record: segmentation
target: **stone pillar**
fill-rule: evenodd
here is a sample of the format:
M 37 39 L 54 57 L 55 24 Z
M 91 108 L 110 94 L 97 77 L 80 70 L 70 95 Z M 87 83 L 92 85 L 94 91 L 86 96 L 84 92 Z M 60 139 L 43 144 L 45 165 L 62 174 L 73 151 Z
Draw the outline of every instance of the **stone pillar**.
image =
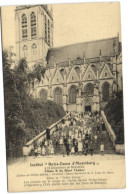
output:
M 82 109 L 82 98 L 81 97 L 77 97 L 76 99 L 77 111 L 79 113 L 83 112 Z
M 114 91 L 117 91 L 117 84 L 115 79 L 113 82 L 112 90 Z
M 52 93 L 51 95 L 52 91 L 52 87 L 50 85 L 48 88 L 48 95 L 47 99 L 50 100 L 52 100 Z
M 93 102 L 92 111 L 95 112 L 96 111 L 100 111 L 100 107 L 99 96 L 99 87 L 98 83 L 95 83 L 94 87 L 94 91 Z
M 76 109 L 78 113 L 81 113 L 82 111 L 82 100 L 81 93 L 82 85 L 83 84 L 79 83 L 78 92 L 77 96 L 76 101 L 77 108 Z
M 68 85 L 64 84 L 63 93 L 63 107 L 65 111 L 69 111 L 67 109 L 67 97 L 66 90 L 67 86 Z
M 64 111 L 67 111 L 67 97 L 64 93 L 63 98 L 63 105 Z

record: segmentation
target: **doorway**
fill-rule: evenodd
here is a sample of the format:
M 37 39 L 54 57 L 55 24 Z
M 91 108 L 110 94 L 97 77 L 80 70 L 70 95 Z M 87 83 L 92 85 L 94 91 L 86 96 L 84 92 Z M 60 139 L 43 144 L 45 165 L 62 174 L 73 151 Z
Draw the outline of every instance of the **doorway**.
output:
M 91 113 L 91 106 L 85 106 L 85 112 L 86 112 L 90 111 Z

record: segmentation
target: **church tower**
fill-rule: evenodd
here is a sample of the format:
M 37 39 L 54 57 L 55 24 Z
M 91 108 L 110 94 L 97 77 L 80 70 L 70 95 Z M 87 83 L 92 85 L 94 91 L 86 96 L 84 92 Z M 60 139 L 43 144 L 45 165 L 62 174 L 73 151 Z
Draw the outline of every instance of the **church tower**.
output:
M 48 49 L 53 47 L 53 24 L 52 9 L 50 10 L 47 5 L 37 5 L 33 6 L 17 6 L 15 12 L 16 33 L 16 50 L 17 60 L 19 60 L 22 58 L 26 58 L 29 68 L 32 68 L 34 64 L 39 63 L 43 64 L 45 67 L 46 63 L 46 57 L 48 50 Z

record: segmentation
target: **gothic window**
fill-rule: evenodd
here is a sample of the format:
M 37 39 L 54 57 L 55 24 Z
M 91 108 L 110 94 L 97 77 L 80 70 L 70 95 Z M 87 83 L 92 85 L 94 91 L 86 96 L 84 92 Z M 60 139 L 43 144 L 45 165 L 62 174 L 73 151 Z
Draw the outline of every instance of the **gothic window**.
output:
M 77 90 L 76 86 L 71 86 L 69 92 L 69 103 L 73 104 L 76 103 L 77 91 Z
M 48 19 L 48 43 L 50 46 L 50 21 Z
M 37 46 L 34 42 L 32 45 L 32 49 L 31 47 L 32 51 L 32 58 L 36 57 L 37 55 Z
M 47 20 L 45 15 L 45 40 L 47 43 Z
M 80 73 L 80 68 L 77 66 L 76 65 L 75 69 L 78 75 L 79 71 Z
M 60 74 L 61 72 L 62 77 L 64 77 L 65 71 L 64 69 L 60 69 Z
M 62 93 L 62 89 L 58 87 L 55 89 L 54 96 L 54 100 L 57 104 L 62 105 L 63 99 Z
M 37 33 L 36 24 L 36 16 L 34 12 L 32 12 L 31 15 L 31 37 L 32 39 L 37 37 Z
M 107 77 L 107 72 L 105 72 L 105 77 Z
M 103 101 L 108 101 L 110 96 L 109 93 L 109 83 L 105 82 L 103 85 L 102 90 Z
M 48 100 L 47 99 L 47 91 L 43 89 L 44 90 L 41 90 L 40 94 L 40 98 L 44 101 Z
M 90 78 L 91 77 L 89 73 L 88 78 Z
M 27 19 L 26 14 L 23 14 L 22 17 L 22 39 L 25 40 L 26 40 L 28 36 L 27 25 Z
M 25 44 L 23 47 L 23 56 L 25 59 L 28 55 L 28 48 Z
M 90 83 L 86 85 L 84 91 L 85 89 L 86 94 L 89 96 L 93 96 L 94 92 L 94 85 L 91 83 Z

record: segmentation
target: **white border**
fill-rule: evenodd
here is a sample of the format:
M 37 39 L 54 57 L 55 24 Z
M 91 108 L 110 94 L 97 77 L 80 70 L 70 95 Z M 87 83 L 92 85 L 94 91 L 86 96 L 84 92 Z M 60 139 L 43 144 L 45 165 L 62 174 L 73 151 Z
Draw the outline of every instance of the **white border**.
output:
M 124 80 L 123 78 L 124 88 L 124 107 L 125 127 L 125 132 L 126 152 L 126 175 L 127 181 L 126 179 L 127 184 L 127 188 L 118 190 L 119 189 L 111 190 L 96 190 L 66 191 L 54 191 L 55 194 L 60 192 L 63 193 L 65 192 L 73 194 L 74 193 L 82 193 L 80 194 L 87 192 L 92 194 L 94 191 L 96 194 L 107 193 L 112 193 L 117 192 L 117 194 L 122 193 L 129 193 L 129 170 L 128 166 L 129 160 L 129 150 L 128 152 L 129 146 L 129 126 L 128 122 L 129 118 L 129 88 L 129 58 L 129 8 L 129 0 L 118 0 L 121 4 L 121 9 L 122 29 L 122 36 L 123 56 L 123 74 Z M 0 194 L 4 194 L 8 193 L 7 190 L 7 186 L 6 167 L 5 144 L 4 115 L 4 109 L 3 88 L 3 81 L 2 68 L 2 64 L 1 45 L 0 47 L 0 124 L 1 128 L 0 137 Z M 52 3 L 70 3 L 91 2 L 105 2 L 104 0 L 98 0 L 100 1 L 94 0 L 89 1 L 85 0 L 78 0 L 80 1 L 74 0 L 30 0 L 18 0 L 20 1 L 14 0 L 10 0 L 12 1 L 6 0 L 1 0 L 0 2 L 0 6 L 14 5 L 35 4 L 40 4 L 47 3 L 45 4 Z M 48 194 L 52 192 L 47 192 Z M 106 1 L 106 2 L 110 2 L 111 1 Z M 1 33 L 0 31 L 0 35 L 1 37 Z M 32 193 L 34 192 L 30 192 L 30 194 Z

